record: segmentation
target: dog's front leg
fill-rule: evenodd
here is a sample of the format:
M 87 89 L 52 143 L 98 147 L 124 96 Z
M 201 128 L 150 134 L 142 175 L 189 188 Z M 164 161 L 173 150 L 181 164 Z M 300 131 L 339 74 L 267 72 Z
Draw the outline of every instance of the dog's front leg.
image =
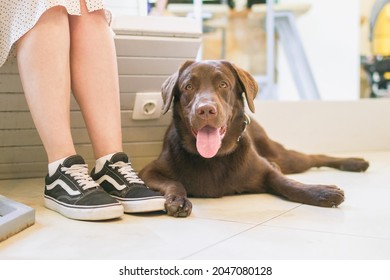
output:
M 163 194 L 166 199 L 165 206 L 168 215 L 176 217 L 186 217 L 190 215 L 192 210 L 192 204 L 188 198 L 184 186 L 179 182 L 170 180 L 167 178 L 158 177 L 160 178 L 154 178 L 150 180 L 145 181 L 148 186 L 152 189 L 159 191 Z
M 336 186 L 332 185 L 318 185 L 304 184 L 291 179 L 287 177 L 275 169 L 274 171 L 270 171 L 267 177 L 266 184 L 267 187 L 270 192 L 275 194 L 286 198 L 292 201 L 316 206 L 327 207 L 336 207 L 344 201 L 344 193 L 341 189 Z
M 188 200 L 185 189 L 179 182 L 172 181 L 170 182 L 166 182 L 165 195 L 164 193 L 166 199 L 165 206 L 168 215 L 176 217 L 186 217 L 190 215 L 192 210 L 192 203 Z
M 146 168 L 141 171 L 139 175 L 142 180 L 144 180 L 148 187 L 163 194 L 166 199 L 165 206 L 168 215 L 176 217 L 186 217 L 190 215 L 192 210 L 192 203 L 188 200 L 186 191 L 183 185 L 179 182 L 169 178 L 161 174 L 161 172 L 152 169 Z

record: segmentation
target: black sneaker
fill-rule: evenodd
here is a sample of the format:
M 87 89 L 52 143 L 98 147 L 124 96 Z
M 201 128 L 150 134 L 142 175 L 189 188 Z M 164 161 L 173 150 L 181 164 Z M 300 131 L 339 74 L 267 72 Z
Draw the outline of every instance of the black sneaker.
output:
M 69 218 L 79 220 L 106 220 L 120 217 L 123 213 L 123 206 L 117 201 L 109 195 L 89 176 L 87 166 L 82 157 L 78 155 L 74 155 L 67 158 L 58 168 L 52 176 L 47 175 L 45 179 L 44 203 L 46 207 L 59 213 Z
M 165 210 L 165 198 L 160 193 L 150 190 L 145 184 L 137 175 L 129 162 L 127 155 L 122 152 L 113 155 L 111 159 L 105 163 L 101 171 L 95 174 L 95 169 L 92 170 L 91 176 L 96 182 L 102 186 L 104 190 L 120 202 L 121 202 L 124 207 L 124 213 L 134 213 L 158 211 Z

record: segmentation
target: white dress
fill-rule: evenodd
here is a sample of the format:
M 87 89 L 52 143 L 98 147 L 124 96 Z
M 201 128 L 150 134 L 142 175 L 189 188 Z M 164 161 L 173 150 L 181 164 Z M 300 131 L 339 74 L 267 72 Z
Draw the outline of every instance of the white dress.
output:
M 14 43 L 32 28 L 37 22 L 43 13 L 50 8 L 59 5 L 64 6 L 69 14 L 74 15 L 81 15 L 80 0 L 0 0 L 0 67 L 3 65 L 9 55 Z M 104 9 L 104 5 L 103 0 L 82 0 L 85 1 L 89 12 Z

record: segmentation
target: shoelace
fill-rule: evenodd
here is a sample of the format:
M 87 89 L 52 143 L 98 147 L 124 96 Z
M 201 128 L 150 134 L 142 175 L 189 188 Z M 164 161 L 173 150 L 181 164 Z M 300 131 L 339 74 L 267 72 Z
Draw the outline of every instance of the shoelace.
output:
M 116 168 L 118 168 L 118 172 L 123 175 L 126 180 L 130 183 L 146 184 L 137 176 L 137 175 L 132 167 L 130 163 L 127 163 L 120 161 L 117 162 L 109 165 L 109 166 L 115 169 Z
M 74 178 L 79 185 L 85 190 L 92 188 L 98 187 L 99 185 L 92 179 L 88 173 L 88 168 L 86 164 L 75 164 L 70 167 L 62 167 L 61 170 L 62 171 Z

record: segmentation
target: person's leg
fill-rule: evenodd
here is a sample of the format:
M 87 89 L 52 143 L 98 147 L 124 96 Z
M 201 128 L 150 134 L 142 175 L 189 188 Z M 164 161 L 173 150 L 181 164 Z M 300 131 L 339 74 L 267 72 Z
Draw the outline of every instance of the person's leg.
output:
M 84 1 L 81 1 L 82 13 L 80 17 L 69 15 L 71 44 L 71 72 L 72 88 L 83 114 L 92 143 L 97 163 L 91 174 L 92 178 L 117 200 L 121 202 L 126 213 L 157 211 L 164 209 L 165 198 L 146 187 L 143 181 L 139 179 L 132 167 L 126 154 L 122 152 L 122 138 L 120 112 L 119 85 L 115 47 L 113 37 L 105 18 L 103 10 L 88 13 Z
M 17 56 L 20 75 L 28 104 L 35 124 L 46 150 L 49 162 L 49 173 L 45 180 L 44 202 L 46 207 L 60 213 L 68 218 L 84 220 L 102 220 L 120 217 L 123 213 L 123 206 L 101 189 L 97 183 L 89 176 L 87 166 L 82 158 L 76 154 L 72 139 L 70 127 L 70 72 L 69 55 L 70 45 L 69 24 L 67 11 L 62 7 L 56 7 L 50 9 L 43 14 L 36 25 L 17 42 Z M 50 168 L 50 164 L 56 164 L 56 168 Z
M 119 86 L 117 65 L 115 48 L 112 34 L 105 17 L 104 11 L 100 10 L 92 12 L 88 12 L 84 1 L 80 1 L 82 14 L 81 16 L 69 16 L 71 42 L 70 47 L 71 77 L 73 92 L 81 108 L 83 115 L 93 147 L 95 157 L 99 158 L 108 154 L 122 151 L 122 141 L 119 92 Z
M 70 76 L 69 53 L 70 42 L 68 16 L 67 11 L 62 7 L 54 7 L 45 12 L 41 17 L 36 25 L 17 42 L 17 54 L 18 66 L 23 87 L 31 114 L 48 156 L 48 161 L 51 162 L 75 154 L 70 128 L 70 117 L 69 113 L 70 101 Z

